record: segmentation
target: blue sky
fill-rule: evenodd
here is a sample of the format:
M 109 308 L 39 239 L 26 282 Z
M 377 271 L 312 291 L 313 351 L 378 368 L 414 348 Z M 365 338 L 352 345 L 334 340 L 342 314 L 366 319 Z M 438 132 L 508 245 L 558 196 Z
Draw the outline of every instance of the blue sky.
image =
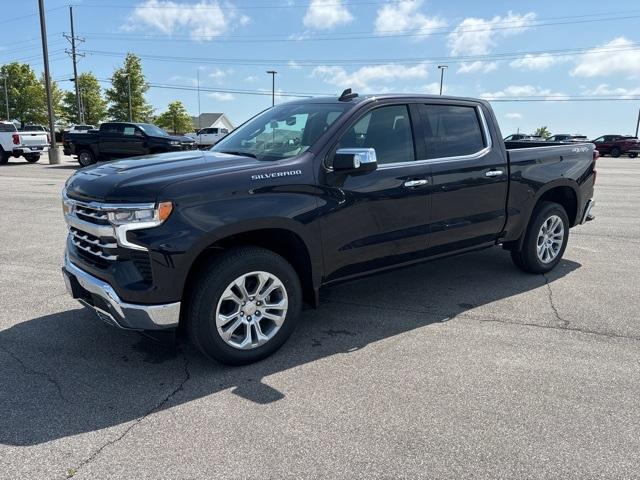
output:
M 197 93 L 192 89 L 200 72 L 201 112 L 225 111 L 237 124 L 271 104 L 270 95 L 245 95 L 242 90 L 257 93 L 271 92 L 271 81 L 265 70 L 277 69 L 277 89 L 284 93 L 315 94 L 336 93 L 349 86 L 361 93 L 407 92 L 437 93 L 439 78 L 437 63 L 447 64 L 445 92 L 453 95 L 480 96 L 500 101 L 493 102 L 503 133 L 528 132 L 543 124 L 555 133 L 581 133 L 594 137 L 606 133 L 633 133 L 640 103 L 640 4 L 636 1 L 564 1 L 560 2 L 369 0 L 82 0 L 74 4 L 76 34 L 85 38 L 79 49 L 84 55 L 79 64 L 79 72 L 90 71 L 107 80 L 129 50 L 142 56 L 144 71 L 150 83 L 183 89 L 153 87 L 147 97 L 159 114 L 171 100 L 180 99 L 193 115 L 198 112 Z M 0 62 L 25 61 L 41 71 L 37 1 L 11 2 L 10 15 L 1 21 Z M 69 31 L 68 1 L 46 0 L 52 75 L 65 90 L 71 88 L 72 64 L 64 49 L 68 47 L 61 34 Z M 277 102 L 293 98 L 282 95 Z M 520 100 L 554 100 L 527 102 Z

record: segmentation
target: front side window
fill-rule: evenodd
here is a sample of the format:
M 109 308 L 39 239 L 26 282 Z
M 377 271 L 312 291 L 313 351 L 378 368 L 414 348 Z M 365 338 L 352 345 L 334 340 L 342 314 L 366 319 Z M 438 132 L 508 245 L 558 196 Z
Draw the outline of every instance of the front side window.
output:
M 338 148 L 375 148 L 378 164 L 386 164 L 411 161 L 415 160 L 414 143 L 407 105 L 395 105 L 376 108 L 363 116 L 344 134 L 338 144 Z
M 161 137 L 169 136 L 167 132 L 166 132 L 162 129 L 152 124 L 139 124 L 138 126 L 142 131 L 148 135 L 152 136 Z
M 286 104 L 273 107 L 258 115 L 225 137 L 213 147 L 211 151 L 230 154 L 251 156 L 261 160 L 278 160 L 293 157 L 301 154 L 308 150 L 340 115 L 350 108 L 350 104 L 332 103 L 327 104 L 315 103 L 305 103 L 301 104 Z
M 428 159 L 452 157 L 470 155 L 478 152 L 485 148 L 486 144 L 476 107 L 445 105 L 424 105 L 422 111 L 425 131 L 426 153 Z

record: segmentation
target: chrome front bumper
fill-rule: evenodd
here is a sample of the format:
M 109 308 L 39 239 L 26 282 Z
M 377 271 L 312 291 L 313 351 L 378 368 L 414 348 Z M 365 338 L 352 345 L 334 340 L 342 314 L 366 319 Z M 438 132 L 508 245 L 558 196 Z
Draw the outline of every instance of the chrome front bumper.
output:
M 111 285 L 93 276 L 76 266 L 65 255 L 65 264 L 62 271 L 68 293 L 84 305 L 92 309 L 100 319 L 113 326 L 124 329 L 133 330 L 157 330 L 178 327 L 181 302 L 167 304 L 153 305 L 132 304 L 124 302 L 120 299 Z

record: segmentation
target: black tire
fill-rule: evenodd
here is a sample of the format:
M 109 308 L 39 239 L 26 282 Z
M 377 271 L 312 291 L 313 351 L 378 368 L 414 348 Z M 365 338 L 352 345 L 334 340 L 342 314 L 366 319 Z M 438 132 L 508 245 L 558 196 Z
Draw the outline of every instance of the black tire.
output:
M 0 146 L 0 165 L 9 163 L 8 162 L 10 157 L 10 154 L 6 153 Z
M 255 247 L 241 247 L 226 251 L 213 258 L 202 268 L 197 276 L 190 296 L 186 322 L 188 334 L 193 344 L 207 357 L 229 365 L 240 365 L 253 363 L 269 356 L 281 347 L 294 330 L 300 315 L 302 304 L 302 294 L 300 280 L 295 270 L 285 259 L 266 249 Z M 234 281 L 243 275 L 257 271 L 265 272 L 278 278 L 284 287 L 289 303 L 282 324 L 271 339 L 262 345 L 250 349 L 244 350 L 231 346 L 221 337 L 216 324 L 217 308 L 223 293 Z M 250 333 L 255 336 L 255 329 Z
M 521 250 L 511 250 L 511 256 L 514 264 L 525 272 L 539 274 L 551 271 L 561 260 L 567 245 L 569 234 L 569 221 L 565 210 L 561 205 L 553 202 L 542 202 L 535 207 L 526 231 L 523 245 Z M 559 217 L 563 225 L 564 234 L 561 246 L 554 259 L 548 262 L 543 262 L 538 256 L 537 250 L 538 235 L 541 230 L 543 223 L 553 216 Z
M 36 154 L 28 154 L 24 156 L 27 162 L 31 163 L 35 163 L 39 161 L 40 157 L 40 154 Z
M 639 155 L 635 152 L 631 152 L 628 154 L 629 158 L 635 158 Z
M 621 153 L 621 151 L 619 148 L 615 147 L 614 147 L 611 151 L 610 153 L 612 157 L 616 158 L 620 157 Z
M 84 149 L 77 152 L 77 158 L 78 162 L 82 167 L 86 167 L 96 163 L 95 157 L 92 151 L 88 149 Z

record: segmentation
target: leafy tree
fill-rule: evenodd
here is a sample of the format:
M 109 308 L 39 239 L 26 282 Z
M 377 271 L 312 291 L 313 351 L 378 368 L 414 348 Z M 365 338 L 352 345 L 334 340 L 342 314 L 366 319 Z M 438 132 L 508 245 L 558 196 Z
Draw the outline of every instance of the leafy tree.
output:
M 541 127 L 537 128 L 533 135 L 539 136 L 545 139 L 548 139 L 551 135 L 551 134 L 548 129 L 547 126 L 543 126 Z
M 105 95 L 110 105 L 108 111 L 109 116 L 115 120 L 124 121 L 129 120 L 129 82 L 131 91 L 131 99 L 132 121 L 144 121 L 149 119 L 152 115 L 153 109 L 146 101 L 144 95 L 149 87 L 142 71 L 141 61 L 139 57 L 131 53 L 128 53 L 123 67 L 115 70 L 111 78 L 112 87 L 106 90 Z
M 35 73 L 28 64 L 23 64 L 16 62 L 4 65 L 0 69 L 0 87 L 2 99 L 2 105 L 0 105 L 0 110 L 3 118 L 7 116 L 6 109 L 6 99 L 4 85 L 5 80 L 7 87 L 7 94 L 9 101 L 9 116 L 11 120 L 18 120 L 24 123 L 41 123 L 45 122 L 47 118 L 45 98 L 44 85 L 38 81 Z
M 81 96 L 81 103 L 84 116 L 84 122 L 88 124 L 96 125 L 102 122 L 107 116 L 107 106 L 106 102 L 102 96 L 101 88 L 97 79 L 92 73 L 84 73 L 78 76 L 78 84 Z M 63 116 L 71 123 L 81 123 L 81 119 L 78 118 L 77 111 L 77 102 L 75 88 L 71 91 L 64 92 L 62 103 Z M 128 103 L 127 105 L 127 115 L 128 113 Z
M 63 92 L 55 81 L 51 81 L 51 87 L 52 103 L 54 115 L 54 121 L 57 119 L 62 118 L 64 114 L 62 107 Z M 40 90 L 40 95 L 41 99 L 39 101 L 42 111 L 41 120 L 35 122 L 48 126 L 48 117 L 47 100 L 44 73 L 42 73 L 39 82 L 41 87 Z
M 162 113 L 156 118 L 155 123 L 160 126 L 170 131 L 175 134 L 178 133 L 185 133 L 193 129 L 191 118 L 181 101 L 174 101 L 169 104 L 167 111 Z

